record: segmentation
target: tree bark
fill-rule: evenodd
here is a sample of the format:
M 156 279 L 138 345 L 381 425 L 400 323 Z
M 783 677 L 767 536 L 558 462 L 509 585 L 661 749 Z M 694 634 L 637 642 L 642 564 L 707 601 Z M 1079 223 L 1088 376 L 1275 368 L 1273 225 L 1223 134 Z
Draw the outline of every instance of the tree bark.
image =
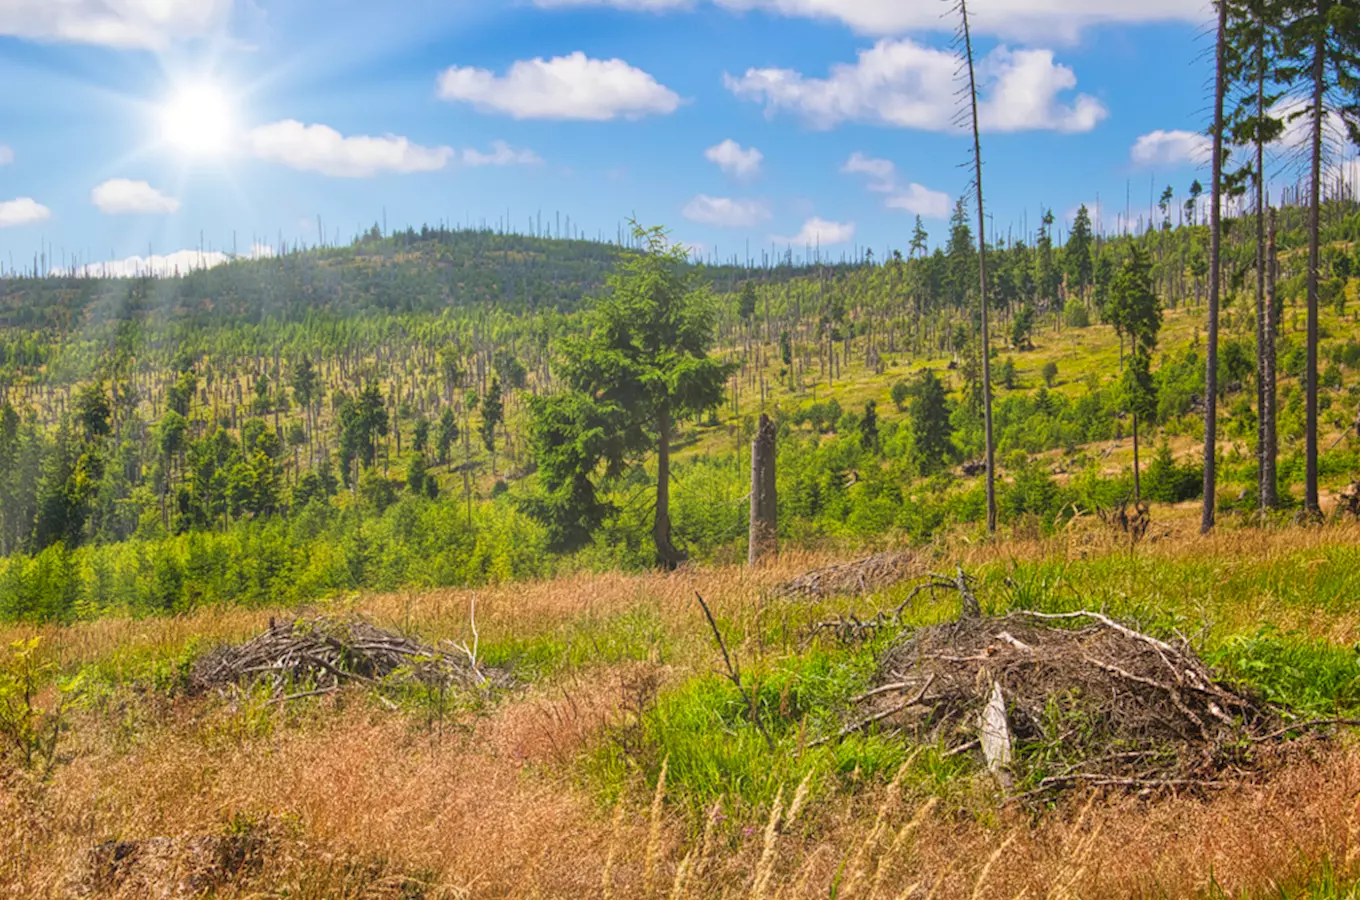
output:
M 757 434 L 752 443 L 752 473 L 748 564 L 754 565 L 764 556 L 777 554 L 776 427 L 767 415 L 761 413 Z
M 1266 438 L 1267 420 L 1267 391 L 1266 362 L 1267 350 L 1266 271 L 1271 255 L 1267 250 L 1264 163 L 1264 143 L 1260 129 L 1267 111 L 1265 103 L 1265 21 L 1257 21 L 1261 31 L 1257 53 L 1256 115 L 1258 119 L 1255 146 L 1255 187 L 1257 244 L 1256 271 L 1257 280 L 1256 289 L 1257 408 L 1258 504 L 1263 513 L 1274 505 L 1273 491 L 1267 489 L 1267 471 L 1270 466 L 1267 461 L 1268 443 Z
M 982 368 L 986 473 L 987 523 L 989 534 L 996 535 L 998 516 L 995 486 L 995 451 L 992 406 L 985 226 L 977 89 L 966 0 L 959 0 L 963 29 L 969 84 L 969 95 L 973 136 L 975 183 L 977 201 L 980 297 L 979 295 L 982 348 Z
M 1306 378 L 1306 456 L 1305 511 L 1308 516 L 1317 517 L 1321 515 L 1318 485 L 1318 358 L 1319 323 L 1318 315 L 1320 252 L 1320 200 L 1325 77 L 1325 29 L 1319 26 L 1314 48 L 1311 138 L 1311 159 L 1309 213 L 1309 265 L 1307 279 L 1307 351 Z
M 1135 504 L 1141 502 L 1140 463 L 1139 422 L 1139 418 L 1136 411 L 1133 415 L 1133 464 L 1134 498 Z
M 1277 407 L 1276 340 L 1278 333 L 1276 286 L 1277 264 L 1276 227 L 1276 212 L 1272 209 L 1269 216 L 1265 269 L 1265 318 L 1263 361 L 1263 404 L 1261 417 L 1263 426 L 1263 449 L 1261 475 L 1261 504 L 1264 510 L 1278 507 L 1277 447 Z
M 1217 29 L 1211 201 L 1210 220 L 1210 272 L 1206 374 L 1206 390 L 1204 452 L 1204 491 L 1201 531 L 1206 534 L 1214 528 L 1216 515 L 1216 446 L 1218 375 L 1218 326 L 1221 279 L 1220 265 L 1221 243 L 1221 210 L 1224 116 L 1224 105 L 1226 89 L 1227 0 L 1217 0 Z
M 685 561 L 686 555 L 674 546 L 671 539 L 670 502 L 670 448 L 672 421 L 668 403 L 662 403 L 657 415 L 658 445 L 658 476 L 653 536 L 659 565 L 672 571 Z

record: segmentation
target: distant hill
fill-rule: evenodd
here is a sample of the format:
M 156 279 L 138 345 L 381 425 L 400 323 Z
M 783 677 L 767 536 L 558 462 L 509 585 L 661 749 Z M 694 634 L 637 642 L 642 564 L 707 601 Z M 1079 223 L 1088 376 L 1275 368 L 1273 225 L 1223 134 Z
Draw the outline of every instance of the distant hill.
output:
M 511 315 L 551 310 L 568 314 L 580 307 L 582 300 L 600 289 L 626 246 L 598 241 L 554 239 L 482 230 L 431 229 L 427 227 L 382 237 L 375 229 L 346 247 L 295 250 L 279 256 L 247 259 L 167 278 L 109 278 L 75 277 L 13 278 L 0 280 L 0 328 L 88 330 L 110 322 L 148 314 L 176 322 L 209 325 L 302 321 L 318 313 L 345 317 L 491 309 Z M 719 292 L 731 291 L 750 272 L 742 266 L 703 266 L 705 276 Z M 784 280 L 806 274 L 813 267 L 787 264 L 763 271 L 763 278 Z M 824 268 L 850 268 L 842 263 Z

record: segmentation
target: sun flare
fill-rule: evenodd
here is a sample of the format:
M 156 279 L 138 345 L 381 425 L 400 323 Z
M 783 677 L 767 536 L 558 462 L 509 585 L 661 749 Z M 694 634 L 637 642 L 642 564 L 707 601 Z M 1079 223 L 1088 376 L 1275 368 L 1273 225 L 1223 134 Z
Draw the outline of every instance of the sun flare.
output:
M 207 81 L 181 85 L 162 105 L 159 112 L 161 137 L 164 143 L 183 155 L 198 158 L 222 156 L 228 151 L 236 132 L 236 112 L 234 98 L 219 84 Z

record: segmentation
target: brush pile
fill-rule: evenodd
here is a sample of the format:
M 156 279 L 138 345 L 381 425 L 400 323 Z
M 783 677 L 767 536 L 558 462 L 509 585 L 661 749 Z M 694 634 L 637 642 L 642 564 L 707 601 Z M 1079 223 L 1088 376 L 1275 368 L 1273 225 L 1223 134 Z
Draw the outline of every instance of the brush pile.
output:
M 435 686 L 475 688 L 504 685 L 509 680 L 506 672 L 487 668 L 477 661 L 475 650 L 445 642 L 440 648 L 432 647 L 358 619 L 334 619 L 319 617 L 271 625 L 265 632 L 242 644 L 221 646 L 198 659 L 190 679 L 192 688 L 198 692 L 266 682 L 282 697 L 286 691 L 306 688 L 304 695 L 328 693 L 346 683 L 379 684 L 395 678 Z
M 916 555 L 906 551 L 894 551 L 875 554 L 855 561 L 836 564 L 809 571 L 774 588 L 773 596 L 794 599 L 819 599 L 834 596 L 866 594 L 891 586 L 919 574 L 920 570 Z
M 1120 787 L 1140 792 L 1221 787 L 1258 769 L 1264 749 L 1288 733 L 1279 712 L 1250 693 L 1218 679 L 1187 645 L 1174 645 L 1132 629 L 1098 612 L 1063 614 L 1017 612 L 1001 618 L 973 615 L 911 632 L 882 655 L 873 689 L 853 701 L 853 720 L 834 739 L 873 727 L 899 733 L 917 742 L 946 746 L 952 754 L 976 752 L 1003 782 L 1038 796 L 1081 785 Z

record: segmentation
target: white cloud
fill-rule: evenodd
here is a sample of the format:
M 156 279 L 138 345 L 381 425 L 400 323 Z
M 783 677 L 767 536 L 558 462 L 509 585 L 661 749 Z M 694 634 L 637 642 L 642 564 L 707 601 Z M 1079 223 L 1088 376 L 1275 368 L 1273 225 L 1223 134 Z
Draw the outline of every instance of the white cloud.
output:
M 203 36 L 226 24 L 233 6 L 233 0 L 0 0 L 0 35 L 43 41 L 93 44 L 119 48 L 152 49 L 163 47 L 173 40 Z
M 869 180 L 868 188 L 873 192 L 888 194 L 885 204 L 887 208 L 903 210 L 925 218 L 942 219 L 949 217 L 951 199 L 948 194 L 930 189 L 917 183 L 908 183 L 905 187 L 900 184 L 895 164 L 889 160 L 869 157 L 857 151 L 843 165 L 841 171 L 847 174 L 866 175 Z
M 693 198 L 682 210 L 682 215 L 692 221 L 722 227 L 749 227 L 769 219 L 772 214 L 767 204 L 761 200 L 749 199 L 716 198 L 701 194 Z
M 51 210 L 31 198 L 24 197 L 9 201 L 0 202 L 0 228 L 20 226 L 46 220 L 51 217 Z
M 533 0 L 534 5 L 543 8 L 561 8 L 591 6 L 606 6 L 633 11 L 658 13 L 694 7 L 694 0 Z
M 1311 147 L 1312 133 L 1312 120 L 1306 111 L 1310 104 L 1302 98 L 1289 98 L 1278 103 L 1269 110 L 1271 115 L 1284 121 L 1285 128 L 1277 144 L 1277 150 L 1286 153 L 1307 153 Z M 1350 143 L 1342 116 L 1330 110 L 1324 118 L 1323 127 L 1324 153 L 1337 146 L 1346 146 Z
M 486 69 L 451 67 L 438 76 L 439 97 L 448 101 L 470 103 L 480 111 L 506 114 L 518 119 L 548 119 L 605 121 L 618 118 L 637 119 L 650 114 L 669 114 L 677 109 L 681 101 L 679 96 L 658 82 L 649 74 L 619 59 L 597 60 L 578 52 L 548 60 L 538 58 L 514 62 L 503 76 Z
M 792 245 L 801 247 L 810 246 L 823 247 L 850 242 L 854 237 L 857 228 L 854 223 L 840 223 L 828 221 L 815 216 L 805 221 L 798 235 L 790 237 L 771 237 L 773 243 Z
M 1183 130 L 1159 130 L 1138 137 L 1131 151 L 1131 159 L 1135 164 L 1146 167 L 1196 165 L 1210 161 L 1212 153 L 1212 142 L 1205 134 Z
M 461 155 L 463 165 L 471 167 L 525 165 L 542 165 L 543 159 L 531 149 L 515 149 L 503 140 L 492 141 L 492 149 L 490 153 L 484 153 L 472 148 L 464 149 Z
M 181 205 L 178 199 L 168 196 L 154 188 L 145 181 L 135 181 L 119 178 L 104 182 L 92 190 L 91 202 L 105 214 L 171 214 L 177 212 Z
M 1045 0 L 971 0 L 969 7 L 971 24 L 975 32 L 1025 40 L 1073 40 L 1087 27 L 1104 24 L 1123 25 L 1162 21 L 1203 22 L 1209 19 L 1209 3 L 1185 0 Z M 839 21 L 859 33 L 877 36 L 897 35 L 919 31 L 953 31 L 957 24 L 945 5 L 924 0 L 711 0 L 712 4 L 735 12 L 758 11 L 779 15 Z M 697 7 L 699 0 L 533 0 L 539 7 L 600 6 L 657 13 Z
M 828 129 L 848 121 L 940 132 L 958 130 L 960 58 L 953 53 L 904 40 L 880 40 L 874 47 L 861 51 L 856 64 L 835 64 L 826 79 L 810 78 L 790 69 L 750 69 L 742 77 L 724 76 L 726 86 L 739 98 L 765 103 L 769 115 L 785 110 L 798 114 L 813 128 Z M 1055 63 L 1052 50 L 1013 50 L 998 46 L 978 66 L 980 93 L 979 114 L 983 130 L 1003 132 L 1050 130 L 1069 133 L 1090 131 L 1109 114 L 1103 104 L 1091 95 L 1079 94 L 1066 103 L 1060 96 L 1077 85 L 1072 69 Z
M 247 135 L 246 141 L 252 153 L 260 159 L 280 163 L 299 170 L 316 172 L 333 177 L 364 178 L 386 173 L 407 174 L 442 170 L 455 158 L 455 151 L 447 146 L 427 147 L 412 143 L 407 138 L 391 135 L 381 137 L 359 136 L 346 137 L 326 125 L 306 125 L 294 120 L 287 120 L 256 128 Z
M 929 219 L 947 219 L 951 212 L 951 198 L 947 193 L 931 190 L 917 183 L 910 183 L 905 188 L 898 191 L 888 198 L 886 204 L 889 208 L 902 210 Z
M 878 192 L 888 192 L 894 189 L 896 181 L 896 169 L 895 164 L 888 160 L 868 157 L 861 152 L 855 151 L 843 166 L 841 172 L 848 174 L 862 174 L 870 177 L 870 190 Z
M 0 165 L 6 165 L 14 163 L 15 156 L 13 150 L 9 147 L 5 145 L 0 145 Z
M 738 178 L 751 178 L 759 175 L 764 157 L 763 153 L 754 147 L 745 149 L 733 139 L 727 139 L 705 151 L 705 158 L 717 165 L 728 176 Z
M 147 257 L 133 256 L 121 259 L 84 264 L 69 271 L 54 268 L 51 274 L 67 274 L 80 277 L 123 278 L 146 277 L 172 277 L 198 270 L 213 268 L 233 261 L 232 255 L 217 251 L 181 250 L 165 255 L 154 255 Z M 274 256 L 274 249 L 266 245 L 255 244 L 249 251 L 236 257 L 244 260 L 265 258 Z

